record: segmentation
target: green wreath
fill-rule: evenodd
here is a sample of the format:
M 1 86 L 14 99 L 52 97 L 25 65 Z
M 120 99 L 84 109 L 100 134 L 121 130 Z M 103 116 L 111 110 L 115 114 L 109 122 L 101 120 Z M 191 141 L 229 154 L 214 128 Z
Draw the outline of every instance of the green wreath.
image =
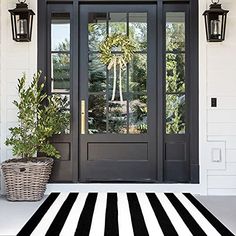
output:
M 108 66 L 108 70 L 110 70 L 113 66 L 114 70 L 113 89 L 112 97 L 112 101 L 115 99 L 116 87 L 117 80 L 116 75 L 117 65 L 119 68 L 119 84 L 120 100 L 123 101 L 122 86 L 122 69 L 126 68 L 126 64 L 130 62 L 132 59 L 134 53 L 135 47 L 135 45 L 127 36 L 119 34 L 115 34 L 111 36 L 109 36 L 101 43 L 99 47 L 100 51 L 100 59 L 102 63 Z M 117 53 L 119 54 L 112 53 L 112 48 L 120 48 L 120 50 L 121 54 Z
M 101 43 L 99 47 L 101 55 L 100 58 L 102 63 L 108 65 L 114 57 L 116 55 L 112 54 L 112 48 L 116 47 L 120 47 L 122 55 L 123 56 L 121 56 L 125 63 L 127 63 L 131 61 L 134 53 L 135 47 L 134 43 L 130 40 L 128 36 L 120 34 L 115 34 L 111 36 L 109 36 Z

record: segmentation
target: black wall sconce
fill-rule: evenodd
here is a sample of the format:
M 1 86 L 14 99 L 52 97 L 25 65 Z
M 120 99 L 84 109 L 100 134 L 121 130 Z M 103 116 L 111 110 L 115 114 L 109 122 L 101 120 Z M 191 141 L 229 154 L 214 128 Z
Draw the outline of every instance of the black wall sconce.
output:
M 221 8 L 221 4 L 219 4 L 219 0 L 216 1 L 212 0 L 212 4 L 210 5 L 210 9 L 205 11 L 203 14 L 205 19 L 205 24 L 207 41 L 210 42 L 220 42 L 224 41 L 225 37 L 226 24 L 227 14 L 229 11 Z
M 30 42 L 31 40 L 32 31 L 33 21 L 33 16 L 36 14 L 30 9 L 28 9 L 28 5 L 26 3 L 25 4 L 26 0 L 22 1 L 18 0 L 19 3 L 16 4 L 16 8 L 9 11 L 11 15 L 11 16 L 12 36 L 14 41 L 21 42 Z

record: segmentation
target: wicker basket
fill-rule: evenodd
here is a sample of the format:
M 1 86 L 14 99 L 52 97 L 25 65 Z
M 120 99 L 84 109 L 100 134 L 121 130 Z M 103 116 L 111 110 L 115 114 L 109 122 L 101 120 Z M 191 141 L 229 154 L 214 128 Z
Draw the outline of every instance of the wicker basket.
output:
M 41 200 L 43 196 L 46 189 L 46 185 L 48 181 L 51 171 L 53 162 L 52 158 L 42 157 L 44 158 L 36 158 L 31 161 L 27 162 L 23 162 L 18 159 L 13 159 L 2 163 L 1 166 L 3 173 L 5 181 L 6 190 L 6 194 L 7 200 L 14 201 L 37 201 Z

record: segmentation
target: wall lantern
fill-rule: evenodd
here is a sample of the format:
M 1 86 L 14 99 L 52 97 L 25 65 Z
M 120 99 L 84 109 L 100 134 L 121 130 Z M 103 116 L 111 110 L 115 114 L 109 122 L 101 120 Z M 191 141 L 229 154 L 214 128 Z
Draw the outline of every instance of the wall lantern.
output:
M 30 9 L 28 9 L 28 5 L 24 2 L 26 2 L 26 0 L 22 1 L 18 0 L 19 3 L 16 4 L 16 8 L 9 11 L 11 15 L 11 16 L 12 36 L 14 41 L 21 42 L 30 42 L 31 40 L 32 31 L 33 21 L 33 16 L 36 14 Z
M 226 21 L 228 10 L 225 10 L 221 8 L 221 4 L 217 4 L 219 3 L 219 0 L 216 1 L 212 0 L 212 4 L 210 5 L 210 9 L 205 11 L 203 14 L 205 19 L 205 24 L 207 41 L 210 42 L 220 42 L 224 41 L 225 37 Z

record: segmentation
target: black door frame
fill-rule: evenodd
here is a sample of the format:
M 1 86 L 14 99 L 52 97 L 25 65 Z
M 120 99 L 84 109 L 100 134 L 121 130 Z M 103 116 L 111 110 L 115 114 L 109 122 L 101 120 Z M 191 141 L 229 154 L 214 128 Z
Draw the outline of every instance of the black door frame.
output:
M 113 3 L 130 4 L 134 3 L 143 4 L 157 4 L 157 33 L 158 37 L 157 44 L 157 76 L 158 86 L 161 91 L 158 92 L 158 100 L 163 103 L 163 94 L 164 90 L 162 81 L 165 72 L 163 67 L 164 45 L 163 47 L 164 42 L 163 35 L 164 37 L 163 27 L 164 7 L 170 4 L 189 4 L 190 24 L 190 43 L 189 47 L 191 60 L 190 60 L 189 65 L 191 73 L 191 92 L 190 103 L 192 104 L 190 114 L 190 125 L 189 129 L 191 141 L 190 142 L 190 179 L 189 183 L 199 183 L 199 147 L 198 100 L 198 78 L 199 74 L 198 69 L 198 0 L 148 0 L 142 1 L 138 0 L 130 1 L 120 0 L 110 1 L 86 0 L 82 1 L 78 0 L 38 0 L 38 22 L 41 22 L 38 25 L 38 69 L 43 71 L 43 77 L 48 75 L 47 65 L 48 39 L 47 27 L 48 23 L 46 14 L 48 5 L 55 4 L 70 4 L 73 8 L 72 12 L 73 16 L 71 19 L 72 27 L 75 35 L 77 35 L 79 40 L 79 22 L 75 21 L 75 19 L 79 19 L 79 12 L 80 4 L 93 4 L 104 3 L 108 4 Z M 71 155 L 71 160 L 73 161 L 71 182 L 79 182 L 78 163 L 78 156 L 79 150 L 78 145 L 79 135 L 79 129 L 78 132 L 72 132 Z M 76 114 L 80 114 L 80 102 L 74 102 L 79 100 L 79 92 L 75 90 L 71 94 L 73 102 L 72 107 L 73 112 L 72 121 L 72 130 L 74 131 L 79 128 L 78 115 Z M 78 44 L 74 44 L 72 59 L 72 69 L 73 79 L 72 86 L 78 88 L 78 77 L 79 71 L 78 67 L 79 63 L 79 51 Z M 164 143 L 163 132 L 162 135 L 157 141 L 158 168 L 163 169 L 164 163 L 163 165 L 164 158 L 163 154 L 164 150 L 163 143 Z M 157 129 L 163 131 L 164 127 L 164 120 L 158 118 Z M 163 183 L 163 174 L 158 170 L 157 183 Z M 163 116 L 163 110 L 158 106 L 158 115 Z

